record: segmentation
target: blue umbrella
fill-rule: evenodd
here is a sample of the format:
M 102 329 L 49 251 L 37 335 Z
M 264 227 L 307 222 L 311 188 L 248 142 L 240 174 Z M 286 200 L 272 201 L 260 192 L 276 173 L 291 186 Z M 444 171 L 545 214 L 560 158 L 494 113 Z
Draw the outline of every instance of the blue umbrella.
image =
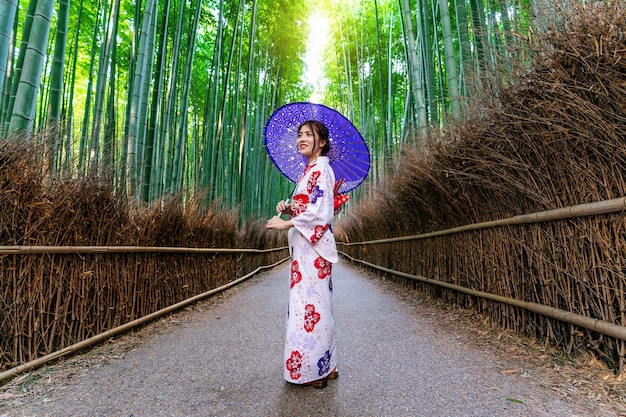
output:
M 360 185 L 368 175 L 370 166 L 370 154 L 367 146 L 360 133 L 350 121 L 337 111 L 325 105 L 306 102 L 294 102 L 280 107 L 271 115 L 266 124 L 264 133 L 266 149 L 271 159 L 283 175 L 293 182 L 297 182 L 307 164 L 307 160 L 299 152 L 296 146 L 298 126 L 305 121 L 314 120 L 324 123 L 329 130 L 330 150 L 327 155 L 334 172 L 337 181 L 344 180 L 337 191 L 342 194 L 351 191 Z

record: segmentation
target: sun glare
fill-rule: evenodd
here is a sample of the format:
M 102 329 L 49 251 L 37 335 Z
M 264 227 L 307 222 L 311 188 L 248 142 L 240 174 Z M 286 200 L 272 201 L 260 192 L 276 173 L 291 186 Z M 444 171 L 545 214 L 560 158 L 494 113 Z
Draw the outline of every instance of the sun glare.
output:
M 310 101 L 319 103 L 324 98 L 324 94 L 327 82 L 322 70 L 323 60 L 323 52 L 328 41 L 329 33 L 329 22 L 327 18 L 318 13 L 314 13 L 309 17 L 310 34 L 307 43 L 307 49 L 305 57 L 305 63 L 306 67 L 305 74 L 305 82 L 311 84 L 314 90 L 310 98 Z

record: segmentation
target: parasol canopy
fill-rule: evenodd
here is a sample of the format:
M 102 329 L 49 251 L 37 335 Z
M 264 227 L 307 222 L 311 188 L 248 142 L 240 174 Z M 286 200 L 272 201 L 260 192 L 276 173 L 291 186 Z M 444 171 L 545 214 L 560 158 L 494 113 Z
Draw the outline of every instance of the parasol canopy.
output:
M 283 175 L 293 182 L 297 182 L 304 170 L 307 164 L 306 158 L 300 154 L 296 145 L 298 126 L 305 121 L 314 120 L 324 123 L 329 130 L 330 151 L 326 154 L 335 173 L 336 181 L 344 180 L 337 191 L 342 194 L 350 191 L 357 187 L 364 181 L 368 174 L 370 166 L 370 156 L 368 148 L 360 133 L 350 121 L 337 111 L 325 105 L 307 102 L 293 102 L 285 105 L 277 109 L 270 117 L 266 124 L 264 133 L 266 149 L 271 159 Z

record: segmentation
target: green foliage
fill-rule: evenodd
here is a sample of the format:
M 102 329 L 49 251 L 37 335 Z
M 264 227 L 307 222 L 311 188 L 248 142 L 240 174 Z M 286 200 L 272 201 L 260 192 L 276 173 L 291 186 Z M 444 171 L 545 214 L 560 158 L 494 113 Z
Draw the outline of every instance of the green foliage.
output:
M 411 19 L 416 30 L 421 76 L 427 87 L 422 93 L 427 106 L 429 126 L 422 126 L 413 104 L 415 86 L 409 75 L 411 69 L 407 54 L 403 1 L 323 0 L 314 5 L 308 1 L 158 0 L 154 28 L 143 34 L 146 44 L 139 44 L 148 2 L 122 0 L 117 22 L 112 21 L 114 2 L 71 1 L 63 90 L 60 136 L 55 147 L 48 151 L 64 170 L 107 176 L 115 187 L 133 199 L 153 200 L 184 190 L 190 197 L 198 190 L 208 189 L 210 198 L 232 208 L 241 208 L 242 218 L 271 213 L 276 200 L 288 196 L 291 185 L 272 167 L 263 147 L 263 127 L 272 111 L 286 102 L 308 100 L 314 87 L 303 81 L 308 38 L 327 36 L 308 19 L 314 12 L 331 21 L 328 41 L 322 57 L 326 89 L 322 94 L 324 103 L 345 113 L 363 133 L 375 158 L 370 182 L 378 183 L 386 174 L 386 164 L 400 153 L 402 146 L 417 144 L 415 132 L 422 128 L 443 126 L 450 108 L 449 73 L 442 51 L 443 34 L 437 0 L 410 1 Z M 530 2 L 457 0 L 449 3 L 456 63 L 461 66 L 461 86 L 465 94 L 477 90 L 470 87 L 508 75 L 495 65 L 499 56 L 517 45 L 507 29 L 522 33 L 530 27 Z M 36 113 L 34 132 L 47 129 L 45 116 L 50 84 L 50 64 L 42 64 L 42 83 L 37 99 L 26 106 Z M 0 110 L 10 114 L 12 103 L 9 99 L 22 69 L 19 63 L 10 69 Z M 25 22 L 24 3 L 20 3 L 12 59 L 16 61 Z M 115 23 L 117 28 L 110 62 L 103 62 L 107 40 Z M 94 100 L 103 93 L 104 122 L 99 126 L 94 111 Z M 485 27 L 475 26 L 476 7 L 481 4 Z M 48 43 L 50 52 L 55 37 L 52 31 Z M 136 123 L 151 123 L 150 128 L 138 127 Z

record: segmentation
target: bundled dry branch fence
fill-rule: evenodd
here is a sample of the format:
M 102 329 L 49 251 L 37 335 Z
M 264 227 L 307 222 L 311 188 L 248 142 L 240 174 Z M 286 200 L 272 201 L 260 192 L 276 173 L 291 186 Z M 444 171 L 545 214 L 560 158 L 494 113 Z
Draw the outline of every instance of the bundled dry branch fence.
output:
M 200 198 L 184 204 L 177 198 L 162 202 L 146 210 L 132 209 L 106 186 L 94 179 L 54 179 L 46 176 L 36 158 L 39 153 L 30 143 L 8 141 L 0 144 L 0 244 L 5 245 L 0 250 L 0 371 L 28 362 L 235 280 L 264 265 L 272 264 L 288 256 L 287 249 L 272 251 L 248 251 L 242 248 L 278 248 L 286 246 L 283 235 L 266 231 L 262 224 L 252 222 L 239 230 L 237 213 L 225 213 L 214 207 L 205 208 Z
M 429 151 L 406 150 L 395 178 L 377 191 L 376 198 L 357 207 L 335 229 L 343 242 L 355 242 L 426 233 L 520 215 L 626 197 L 626 5 L 622 1 L 577 3 L 562 28 L 546 35 L 532 70 L 511 87 L 502 87 L 499 102 L 484 107 L 485 113 L 435 140 Z M 434 236 L 427 239 L 346 247 L 348 255 L 388 268 L 494 294 L 550 306 L 625 326 L 626 223 L 623 212 L 565 219 L 526 225 L 515 225 Z M 624 342 L 516 308 L 436 287 L 412 283 L 436 296 L 485 313 L 505 327 L 529 334 L 569 350 L 590 349 L 619 371 L 623 370 Z
M 393 271 L 399 271 L 399 277 L 408 274 L 495 296 L 544 306 L 575 313 L 588 318 L 590 328 L 596 325 L 594 319 L 624 327 L 625 296 L 623 268 L 626 250 L 623 212 L 529 223 L 497 221 L 484 223 L 478 227 L 455 228 L 445 233 L 428 233 L 421 236 L 344 244 L 342 249 L 350 256 Z M 597 353 L 618 370 L 623 366 L 624 346 L 623 337 L 608 337 L 600 332 L 587 330 L 550 318 L 509 302 L 494 301 L 467 291 L 451 290 L 429 284 L 425 285 L 408 279 L 406 284 L 418 287 L 435 296 L 483 312 L 506 328 L 549 341 L 568 350 L 589 349 Z M 618 256 L 608 248 L 613 248 L 623 254 Z M 612 226 L 610 231 L 605 227 L 608 221 Z M 619 200 L 624 207 L 625 198 Z M 616 237 L 615 230 L 623 235 Z
M 2 300 L 12 300 L 11 304 L 3 304 L 2 335 L 3 333 L 2 356 L 4 367 L 13 367 L 94 336 L 230 282 L 261 266 L 273 263 L 286 255 L 284 249 L 276 252 L 260 253 L 241 252 L 205 254 L 157 253 L 120 253 L 28 254 L 4 255 L 1 260 L 3 287 L 6 292 Z

